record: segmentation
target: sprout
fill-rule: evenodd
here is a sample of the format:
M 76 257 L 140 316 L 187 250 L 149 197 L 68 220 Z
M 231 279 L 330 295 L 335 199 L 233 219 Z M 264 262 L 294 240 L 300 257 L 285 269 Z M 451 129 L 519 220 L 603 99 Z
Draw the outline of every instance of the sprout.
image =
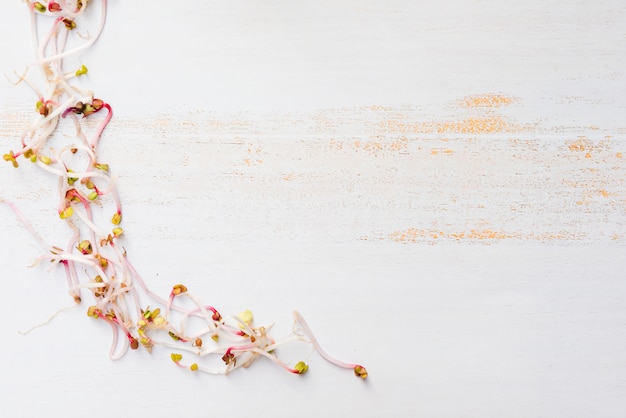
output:
M 84 75 L 88 73 L 88 70 L 86 66 L 85 65 L 81 65 L 81 66 L 77 71 L 76 69 L 75 75 L 78 76 Z M 75 24 L 73 21 L 69 21 L 74 25 L 73 27 L 75 27 Z M 66 22 L 66 26 L 68 26 L 67 24 Z M 65 24 L 65 21 L 64 22 Z
M 360 379 L 365 379 L 368 375 L 367 371 L 364 367 L 359 365 L 355 365 L 354 370 L 354 372 L 356 376 L 362 378 Z
M 325 351 L 324 351 L 315 337 L 307 323 L 298 311 L 294 311 L 295 322 L 300 325 L 305 334 L 315 349 L 320 355 L 322 357 L 329 362 L 343 368 L 352 369 L 357 377 L 364 379 L 368 376 L 366 369 L 361 365 L 350 363 L 346 363 L 335 358 L 330 355 Z
M 119 212 L 114 214 L 111 220 L 111 224 L 112 223 L 115 225 L 119 225 L 121 222 L 121 212 L 120 214 Z
M 45 13 L 47 9 L 43 4 L 39 2 L 35 2 L 34 4 L 33 2 L 33 8 L 39 12 L 41 13 Z
M 9 153 L 3 155 L 3 159 L 8 162 L 11 162 L 13 166 L 13 167 L 17 168 L 20 166 L 19 165 L 16 159 L 16 155 L 12 152 L 14 151 L 10 151 Z
M 160 310 L 160 308 L 156 308 L 156 309 L 150 312 L 149 319 L 153 321 L 158 318 L 159 318 Z
M 72 216 L 74 211 L 73 212 L 73 208 L 71 206 L 67 206 L 67 207 L 60 211 L 59 214 L 59 215 L 61 219 L 66 219 Z
M 65 26 L 68 30 L 72 30 L 76 28 L 76 24 L 73 19 L 67 18 L 65 18 L 62 20 Z M 78 70 L 76 75 L 86 74 L 87 72 L 87 68 L 83 65 L 80 70 Z M 80 73 L 82 74 L 78 74 L 78 72 L 83 70 L 85 71 Z
M 50 1 L 48 4 L 48 10 L 51 12 L 59 12 L 61 11 L 61 7 L 60 4 L 53 1 Z
M 171 360 L 181 368 L 213 374 L 227 374 L 236 369 L 248 367 L 259 359 L 270 361 L 292 374 L 302 375 L 308 371 L 309 365 L 301 360 L 292 367 L 277 356 L 277 347 L 297 341 L 310 343 L 322 357 L 341 367 L 352 368 L 356 376 L 365 379 L 368 374 L 364 366 L 340 362 L 323 351 L 303 318 L 296 312 L 296 320 L 306 335 L 306 339 L 301 333 L 277 342 L 270 334 L 270 326 L 255 326 L 253 313 L 247 309 L 235 316 L 224 317 L 216 308 L 203 302 L 181 283 L 173 285 L 168 297 L 162 297 L 153 292 L 132 265 L 118 238 L 126 232 L 121 227 L 122 211 L 115 180 L 110 174 L 109 164 L 100 163 L 99 145 L 113 113 L 110 104 L 73 84 L 74 78 L 88 74 L 89 70 L 84 64 L 74 71 L 64 72 L 64 58 L 76 54 L 92 45 L 99 37 L 105 22 L 107 0 L 101 0 L 102 12 L 98 29 L 89 39 L 75 48 L 66 50 L 67 46 L 83 40 L 74 30 L 88 4 L 86 0 L 72 2 L 51 0 L 46 2 L 25 2 L 30 6 L 37 57 L 27 68 L 39 66 L 45 76 L 41 91 L 23 74 L 19 79 L 30 86 L 38 99 L 34 121 L 26 128 L 17 152 L 9 151 L 2 158 L 17 168 L 20 155 L 33 162 L 36 168 L 57 180 L 57 197 L 53 206 L 71 232 L 69 240 L 63 244 L 49 245 L 14 204 L 4 201 L 43 248 L 43 254 L 36 262 L 47 261 L 52 269 L 62 265 L 67 280 L 68 292 L 75 303 L 81 303 L 81 290 L 94 299 L 87 309 L 87 317 L 101 320 L 111 327 L 113 334 L 109 355 L 111 359 L 119 359 L 129 350 L 145 349 L 149 352 L 158 348 L 172 350 Z M 223 361 L 216 370 L 205 368 L 202 362 L 207 357 Z M 60 124 L 73 124 L 75 135 L 57 135 Z M 101 228 L 102 212 L 112 210 L 111 226 Z M 187 366 L 181 364 L 183 353 L 194 356 L 194 362 Z M 35 12 L 53 15 L 53 20 L 35 18 Z M 40 28 L 46 22 L 51 22 L 47 31 Z M 84 119 L 89 116 L 96 121 L 87 124 Z M 126 338 L 125 344 L 118 344 L 118 337 Z M 148 298 L 150 306 L 141 305 Z
M 77 249 L 84 255 L 91 254 L 93 250 L 91 243 L 89 240 L 83 240 L 77 245 Z
M 181 284 L 177 284 L 173 286 L 171 294 L 176 296 L 181 294 L 187 292 L 187 288 L 183 285 Z
M 242 329 L 246 326 L 250 326 L 253 320 L 253 313 L 249 310 L 248 309 L 244 311 L 239 313 L 238 317 L 241 321 L 243 323 L 239 325 Z
M 133 350 L 137 350 L 139 346 L 139 343 L 137 339 L 133 337 L 130 337 L 129 340 L 130 344 L 130 348 Z
M 295 370 L 297 370 L 298 374 L 302 374 L 306 373 L 308 369 L 308 365 L 305 362 L 301 361 L 297 363 L 296 364 L 294 367 Z
M 100 310 L 95 306 L 89 306 L 87 313 L 88 316 L 93 318 L 96 319 L 100 318 L 100 317 L 102 314 Z
M 68 176 L 67 181 L 68 185 L 74 185 L 74 184 L 78 179 L 79 178 L 75 177 Z M 68 174 L 73 172 L 73 170 L 69 169 L 67 171 Z M 25 155 L 26 157 L 26 154 Z
M 36 156 L 33 150 L 31 149 L 27 149 L 23 154 L 26 159 L 32 159 L 34 156 L 36 159 Z

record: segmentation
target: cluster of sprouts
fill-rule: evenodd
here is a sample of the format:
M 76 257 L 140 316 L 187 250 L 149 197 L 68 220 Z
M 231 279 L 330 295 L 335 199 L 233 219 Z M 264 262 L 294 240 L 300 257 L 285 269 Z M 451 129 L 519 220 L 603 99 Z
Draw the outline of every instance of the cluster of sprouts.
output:
M 112 107 L 91 92 L 78 88 L 73 80 L 89 73 L 85 64 L 68 69 L 67 58 L 89 47 L 97 40 L 104 26 L 107 9 L 107 0 L 61 0 L 57 1 L 26 1 L 30 15 L 36 60 L 17 76 L 16 84 L 25 82 L 36 95 L 33 120 L 22 134 L 19 149 L 3 154 L 3 159 L 17 168 L 23 162 L 34 164 L 58 179 L 58 216 L 70 229 L 71 237 L 65 245 L 54 246 L 47 243 L 12 202 L 4 201 L 37 240 L 44 251 L 37 261 L 46 261 L 53 267 L 62 265 L 67 278 L 69 294 L 78 305 L 87 293 L 92 301 L 87 309 L 87 316 L 107 323 L 114 333 L 109 356 L 116 360 L 131 350 L 144 349 L 149 352 L 159 347 L 170 351 L 172 361 L 178 366 L 194 372 L 199 371 L 214 374 L 227 374 L 235 369 L 248 366 L 262 356 L 293 374 L 304 374 L 309 366 L 301 361 L 291 366 L 277 357 L 276 349 L 286 343 L 300 341 L 310 344 L 325 359 L 341 367 L 353 370 L 356 376 L 365 379 L 368 371 L 362 366 L 338 361 L 322 350 L 306 322 L 298 312 L 294 312 L 293 335 L 281 341 L 274 340 L 269 333 L 271 327 L 254 326 L 252 312 L 246 311 L 227 319 L 215 308 L 203 302 L 182 284 L 174 284 L 167 298 L 160 297 L 149 289 L 129 260 L 126 252 L 119 242 L 124 233 L 122 226 L 122 208 L 108 164 L 99 160 L 98 147 L 104 131 L 112 116 Z M 81 17 L 87 8 L 98 2 L 100 19 L 96 33 L 81 32 Z M 60 125 L 69 123 L 74 135 L 59 135 Z M 30 74 L 35 70 L 41 71 L 41 83 L 34 82 Z M 65 48 L 70 39 L 78 46 Z M 39 33 L 46 23 L 48 31 Z M 95 216 L 104 211 L 110 211 L 102 216 Z

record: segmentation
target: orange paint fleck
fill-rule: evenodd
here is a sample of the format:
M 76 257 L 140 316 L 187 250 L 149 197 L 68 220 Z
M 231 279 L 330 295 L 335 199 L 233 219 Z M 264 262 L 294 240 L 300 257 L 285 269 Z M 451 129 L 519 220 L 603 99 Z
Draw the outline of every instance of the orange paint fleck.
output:
M 463 106 L 472 108 L 479 107 L 490 107 L 488 108 L 504 106 L 510 104 L 514 101 L 512 98 L 501 95 L 493 94 L 486 94 L 480 95 L 469 96 L 463 99 Z
M 408 139 L 404 137 L 403 137 L 398 140 L 391 143 L 389 147 L 393 150 L 396 151 L 406 151 L 408 143 Z
M 455 122 L 443 122 L 438 124 L 436 130 L 439 133 L 455 133 L 474 134 L 497 133 L 517 131 L 517 129 L 502 117 L 498 116 L 492 116 L 494 117 L 478 118 L 470 118 Z
M 371 151 L 380 151 L 384 148 L 383 147 L 382 143 L 375 141 L 373 141 L 366 144 L 365 143 L 364 149 Z
M 487 239 L 502 239 L 511 238 L 514 236 L 506 233 L 500 232 L 487 229 L 488 230 L 476 230 L 472 229 L 468 235 L 469 238 L 482 240 Z
M 454 154 L 454 150 L 450 149 L 436 148 L 432 148 L 431 151 L 431 155 L 437 155 L 441 153 L 448 155 L 450 155 Z
M 621 159 L 622 158 L 622 154 L 621 152 L 617 152 L 616 155 L 616 157 Z
M 256 165 L 263 164 L 263 160 L 259 159 L 254 159 L 246 158 L 242 161 L 248 166 L 251 166 Z
M 585 154 L 585 158 L 591 158 L 591 154 L 592 153 L 588 152 Z
M 454 120 L 431 122 L 418 122 L 412 123 L 395 120 L 386 120 L 378 123 L 379 129 L 387 133 L 410 133 L 414 134 L 421 133 L 456 134 L 479 134 L 510 133 L 529 132 L 533 131 L 532 125 L 522 125 L 512 122 L 508 119 L 502 116 L 496 115 L 489 115 L 484 117 L 477 117 L 458 120 Z
M 354 141 L 354 148 L 361 149 L 375 153 L 388 151 L 399 152 L 406 152 L 408 144 L 408 139 L 404 137 L 397 140 L 388 142 L 388 141 L 375 140 L 367 141 L 362 142 L 358 140 Z
M 585 139 L 582 138 L 570 143 L 568 147 L 570 151 L 576 152 L 580 152 L 588 150 L 591 148 L 591 142 Z
M 409 228 L 405 230 L 392 232 L 385 237 L 379 239 L 385 239 L 399 243 L 422 243 L 427 242 L 434 243 L 442 240 L 467 241 L 471 241 L 488 243 L 493 241 L 508 240 L 543 241 L 568 240 L 575 240 L 584 238 L 585 234 L 581 233 L 565 231 L 557 232 L 542 232 L 538 233 L 534 232 L 528 233 L 499 231 L 490 229 L 472 229 L 468 231 L 457 231 L 453 232 L 431 229 Z

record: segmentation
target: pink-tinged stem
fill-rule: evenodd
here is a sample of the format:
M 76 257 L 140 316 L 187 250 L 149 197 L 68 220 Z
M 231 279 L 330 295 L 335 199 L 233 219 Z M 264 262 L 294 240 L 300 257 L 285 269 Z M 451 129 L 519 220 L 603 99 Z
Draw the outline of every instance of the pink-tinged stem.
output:
M 300 371 L 289 366 L 283 362 L 277 357 L 276 356 L 271 354 L 264 350 L 257 348 L 252 348 L 248 350 L 248 351 L 256 353 L 268 358 L 281 367 L 287 371 L 294 374 L 302 374 Z
M 360 377 L 363 378 L 367 377 L 367 373 L 364 367 L 358 364 L 352 363 L 347 363 L 339 360 L 331 356 L 325 351 L 322 348 L 307 323 L 299 312 L 294 311 L 294 315 L 296 320 L 300 325 L 313 346 L 318 353 L 326 360 L 340 367 L 354 370 L 355 374 Z
M 132 335 L 124 324 L 119 321 L 117 317 L 110 318 L 106 315 L 99 309 L 94 312 L 98 315 L 98 317 L 114 325 L 114 327 L 119 327 L 124 333 L 129 341 L 130 347 L 133 350 L 138 348 L 138 342 L 136 338 Z
M 126 266 L 131 274 L 133 278 L 137 283 L 140 288 L 149 296 L 155 300 L 159 304 L 167 306 L 169 304 L 171 309 L 182 313 L 186 313 L 186 309 L 180 307 L 170 302 L 169 302 L 152 291 L 147 287 L 144 281 L 134 267 L 130 262 L 127 257 L 123 257 L 123 261 Z M 201 317 L 201 314 L 197 313 L 195 316 Z
M 78 119 L 75 114 L 68 111 L 72 109 L 68 107 L 61 117 L 66 117 L 67 112 L 74 123 L 76 135 L 87 149 L 90 149 L 91 147 L 86 137 L 82 131 L 82 128 Z M 94 161 L 94 155 L 90 153 L 89 156 L 89 163 L 91 168 Z M 90 171 L 89 167 L 88 169 L 84 171 Z
M 75 301 L 80 302 L 81 298 L 80 283 L 76 273 L 76 268 L 75 263 L 71 260 L 65 260 L 66 274 L 68 277 L 68 282 L 71 289 L 77 289 L 74 291 L 70 290 L 70 294 L 74 297 Z M 80 231 L 75 225 L 70 223 L 70 227 L 72 228 L 74 232 L 66 248 L 68 253 L 71 253 L 76 245 L 80 237 Z
M 76 303 L 81 303 L 81 292 L 77 282 L 74 281 L 75 275 L 73 271 L 74 270 L 74 266 L 73 262 L 66 260 L 61 261 L 64 266 L 66 276 L 68 283 L 68 287 L 70 294 L 73 298 Z
M 58 32 L 59 25 L 63 18 L 59 17 L 55 19 L 55 20 L 50 30 L 47 35 L 44 39 L 40 44 L 37 52 L 37 56 L 43 59 L 45 52 L 46 48 L 50 42 L 55 36 Z
M 92 149 L 96 149 L 99 141 L 104 130 L 110 121 L 113 115 L 111 106 L 104 102 L 103 107 L 107 109 L 107 115 L 104 119 L 100 124 L 92 139 L 91 144 Z
M 67 56 L 72 55 L 85 49 L 89 47 L 94 44 L 101 34 L 103 30 L 106 19 L 107 0 L 101 0 L 102 8 L 101 15 L 101 19 L 97 30 L 95 35 L 93 36 L 86 42 L 84 44 L 70 50 L 50 56 L 42 58 L 30 64 L 29 63 L 29 67 L 39 65 L 61 59 Z
M 27 229 L 45 251 L 49 251 L 52 247 L 44 241 L 31 224 L 17 207 L 15 204 L 10 201 L 0 199 L 0 202 L 3 202 L 12 209 L 15 214 L 24 227 L 28 228 Z

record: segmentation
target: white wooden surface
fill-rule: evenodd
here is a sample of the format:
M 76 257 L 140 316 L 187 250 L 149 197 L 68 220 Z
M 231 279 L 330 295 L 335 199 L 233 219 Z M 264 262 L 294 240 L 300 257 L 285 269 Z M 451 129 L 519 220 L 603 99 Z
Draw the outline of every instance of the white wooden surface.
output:
M 621 417 L 626 409 L 626 121 L 626 5 L 621 1 L 464 1 L 432 2 L 388 1 L 258 1 L 204 2 L 200 5 L 112 1 L 102 39 L 78 60 L 91 68 L 86 84 L 113 106 L 115 116 L 103 140 L 103 153 L 117 176 L 125 208 L 126 250 L 142 274 L 164 295 L 180 279 L 226 313 L 251 308 L 260 322 L 276 322 L 276 333 L 289 333 L 292 309 L 302 310 L 330 352 L 367 365 L 371 379 L 364 383 L 310 355 L 310 373 L 297 379 L 263 362 L 226 378 L 189 375 L 172 366 L 167 353 L 132 353 L 117 363 L 108 360 L 109 329 L 86 318 L 83 308 L 62 313 L 52 323 L 25 336 L 18 334 L 69 303 L 62 273 L 27 268 L 39 251 L 8 209 L 3 208 L 0 268 L 1 314 L 4 319 L 0 386 L 3 416 L 106 417 L 116 413 L 150 416 L 187 416 L 532 417 Z M 54 182 L 32 168 L 13 170 L 8 163 L 0 168 L 0 196 L 15 201 L 50 240 L 67 236 L 54 211 Z M 0 27 L 0 65 L 6 74 L 31 60 L 27 15 L 20 1 L 3 4 L 5 21 Z M 5 153 L 16 144 L 37 99 L 25 89 L 0 82 L 0 144 Z

